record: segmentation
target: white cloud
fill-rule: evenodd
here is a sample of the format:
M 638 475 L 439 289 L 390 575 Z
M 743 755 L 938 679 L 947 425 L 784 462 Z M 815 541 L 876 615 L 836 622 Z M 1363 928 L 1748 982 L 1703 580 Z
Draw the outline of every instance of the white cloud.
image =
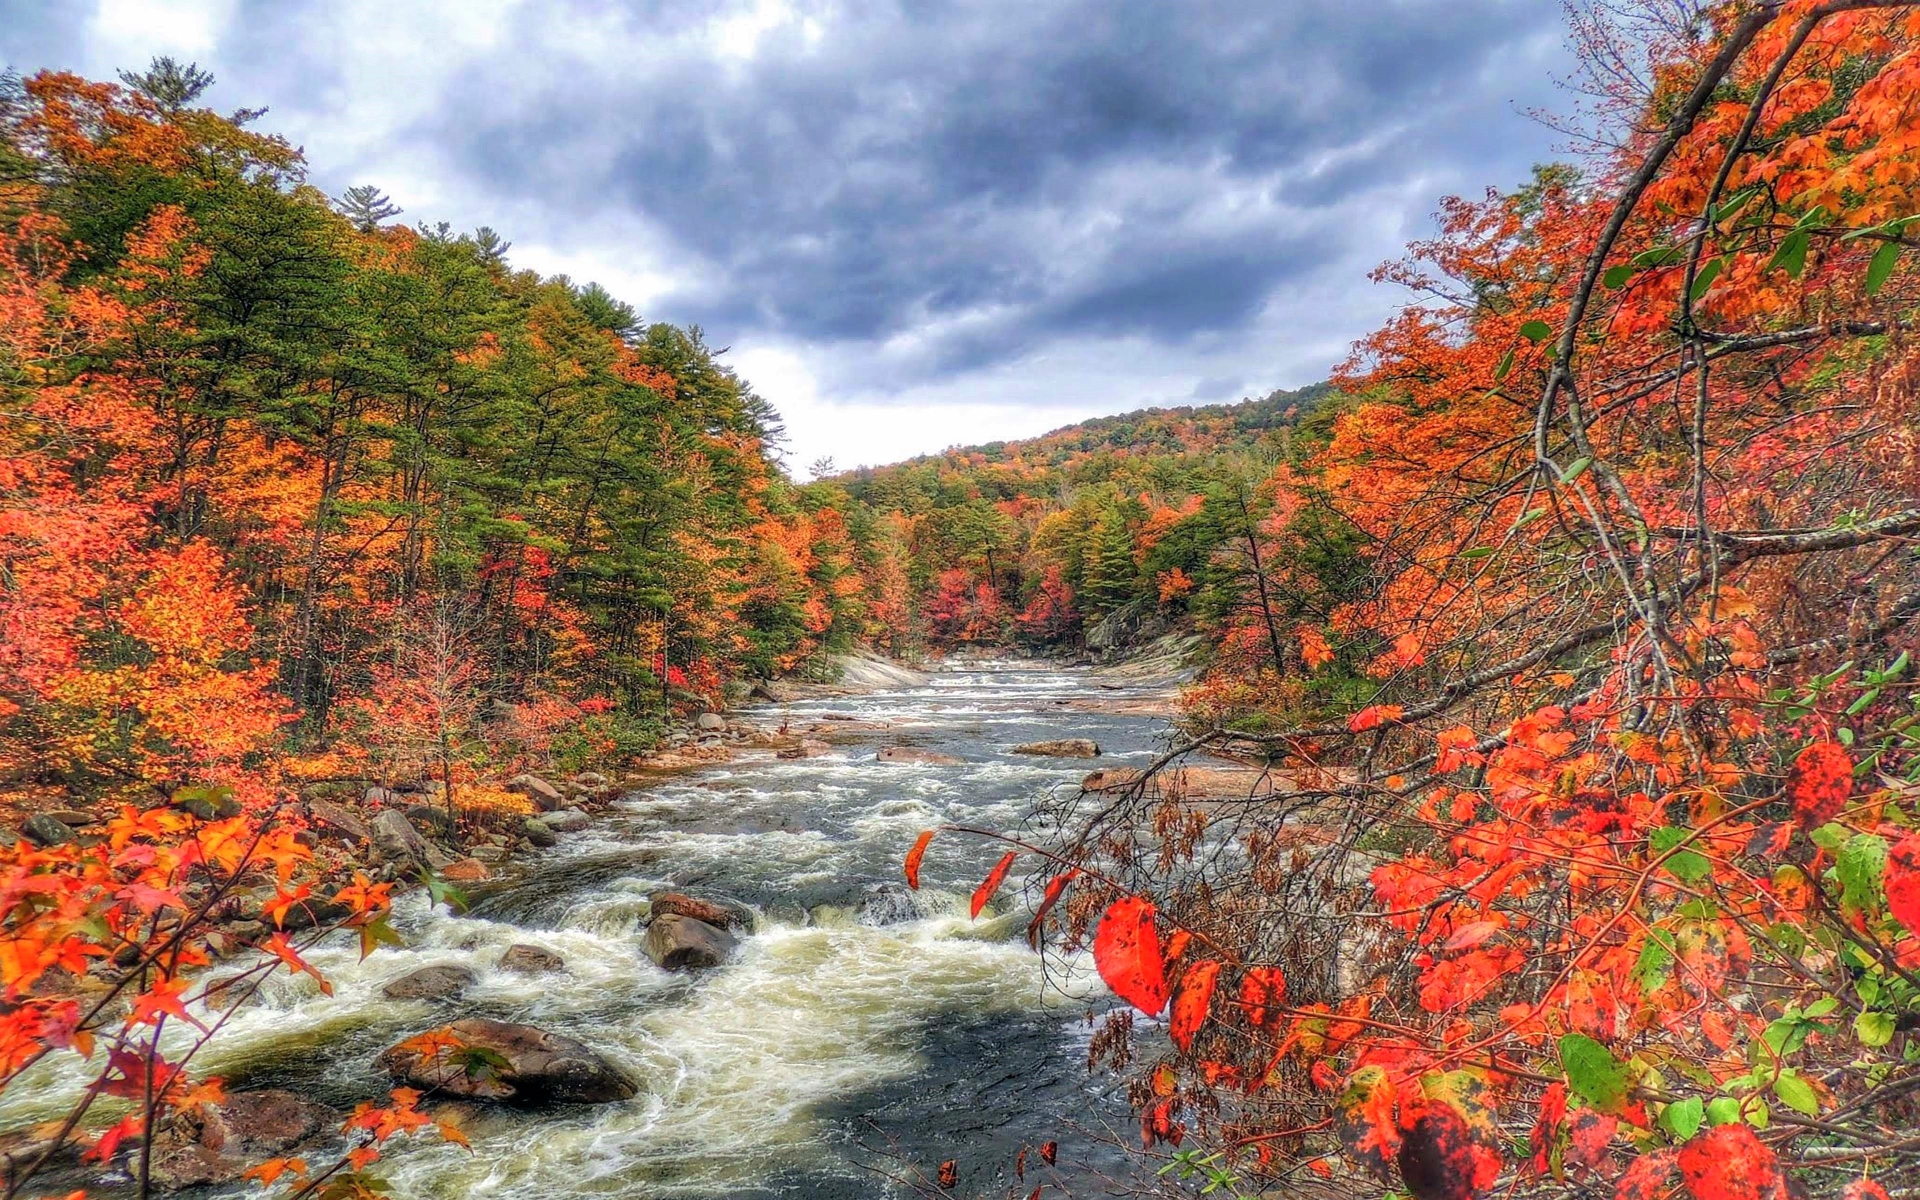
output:
M 143 65 L 156 55 L 192 58 L 207 56 L 214 50 L 237 8 L 237 0 L 100 0 L 88 24 L 89 60 L 113 68 Z

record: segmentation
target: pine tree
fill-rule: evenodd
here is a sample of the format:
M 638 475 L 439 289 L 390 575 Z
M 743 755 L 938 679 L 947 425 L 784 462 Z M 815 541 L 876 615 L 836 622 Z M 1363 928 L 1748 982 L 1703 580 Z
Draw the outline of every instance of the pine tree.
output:
M 337 208 L 363 233 L 371 233 L 384 222 L 402 213 L 403 209 L 391 203 L 390 199 L 372 184 L 362 184 L 350 188 L 337 200 Z
M 1122 517 L 1117 511 L 1110 509 L 1102 513 L 1092 532 L 1092 543 L 1085 556 L 1085 577 L 1082 596 L 1089 611 L 1104 615 L 1126 604 L 1135 594 L 1138 574 L 1134 559 L 1132 538 Z

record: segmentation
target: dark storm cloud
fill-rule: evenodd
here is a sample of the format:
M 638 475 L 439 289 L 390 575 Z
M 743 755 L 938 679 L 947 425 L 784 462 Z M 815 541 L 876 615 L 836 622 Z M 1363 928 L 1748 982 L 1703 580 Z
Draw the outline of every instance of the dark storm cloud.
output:
M 491 189 L 564 207 L 583 219 L 612 207 L 636 210 L 711 269 L 706 279 L 662 302 L 677 318 L 831 344 L 922 333 L 950 344 L 921 358 L 929 369 L 957 370 L 1058 337 L 1144 337 L 1163 344 L 1245 328 L 1270 301 L 1334 265 L 1379 252 L 1378 231 L 1430 212 L 1436 193 L 1398 194 L 1409 179 L 1456 187 L 1517 181 L 1548 140 L 1515 109 L 1548 98 L 1540 42 L 1557 28 L 1556 7 L 1537 0 L 1319 0 L 1144 4 L 1107 1 L 942 5 L 909 2 L 799 8 L 819 24 L 811 40 L 799 21 L 778 25 L 743 63 L 686 54 L 624 62 L 544 40 L 540 18 L 528 14 L 493 67 L 469 74 L 429 134 Z M 697 8 L 671 5 L 612 14 L 637 47 L 695 26 Z

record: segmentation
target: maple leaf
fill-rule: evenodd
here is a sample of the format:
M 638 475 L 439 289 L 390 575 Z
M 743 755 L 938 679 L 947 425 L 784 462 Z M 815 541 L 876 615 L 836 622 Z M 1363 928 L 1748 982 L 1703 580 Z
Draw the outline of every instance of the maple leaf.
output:
M 1920 933 L 1920 834 L 1907 834 L 1889 849 L 1883 875 L 1883 883 L 1889 910 L 1909 933 Z
M 1348 727 L 1352 732 L 1363 732 L 1400 719 L 1404 715 L 1405 707 L 1397 705 L 1377 705 L 1364 708 L 1356 712 L 1349 718 Z
M 1163 959 L 1155 926 L 1155 907 L 1151 902 L 1136 896 L 1125 896 L 1111 904 L 1097 926 L 1093 951 L 1096 967 L 1104 982 L 1118 997 L 1150 1016 L 1158 1015 L 1167 1003 L 1168 993 Z

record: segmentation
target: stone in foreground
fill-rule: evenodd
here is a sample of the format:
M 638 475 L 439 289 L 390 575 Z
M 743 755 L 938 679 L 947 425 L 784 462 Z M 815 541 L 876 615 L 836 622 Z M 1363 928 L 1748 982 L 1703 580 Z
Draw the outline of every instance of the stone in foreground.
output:
M 443 999 L 460 994 L 477 982 L 477 977 L 473 971 L 458 965 L 444 964 L 421 968 L 386 985 L 382 992 L 384 998 L 399 1000 L 426 1000 Z
M 736 939 L 724 929 L 694 918 L 675 914 L 654 917 L 647 929 L 644 945 L 647 954 L 659 967 L 670 971 L 704 969 L 718 966 L 725 962 L 737 945 Z
M 700 898 L 676 891 L 659 891 L 648 896 L 651 914 L 655 918 L 671 915 L 683 916 L 724 929 L 752 930 L 755 915 L 748 907 L 735 901 Z
M 565 967 L 563 957 L 549 950 L 524 943 L 511 945 L 503 954 L 497 965 L 503 970 L 525 974 L 537 974 L 563 971 Z
M 1017 754 L 1043 756 L 1087 758 L 1098 757 L 1102 752 L 1097 743 L 1089 739 L 1074 738 L 1029 743 L 1016 746 L 1013 751 Z
M 381 1054 L 379 1065 L 397 1080 L 439 1095 L 481 1100 L 538 1103 L 604 1103 L 629 1099 L 640 1090 L 634 1080 L 582 1042 L 530 1026 L 470 1017 L 400 1043 Z

